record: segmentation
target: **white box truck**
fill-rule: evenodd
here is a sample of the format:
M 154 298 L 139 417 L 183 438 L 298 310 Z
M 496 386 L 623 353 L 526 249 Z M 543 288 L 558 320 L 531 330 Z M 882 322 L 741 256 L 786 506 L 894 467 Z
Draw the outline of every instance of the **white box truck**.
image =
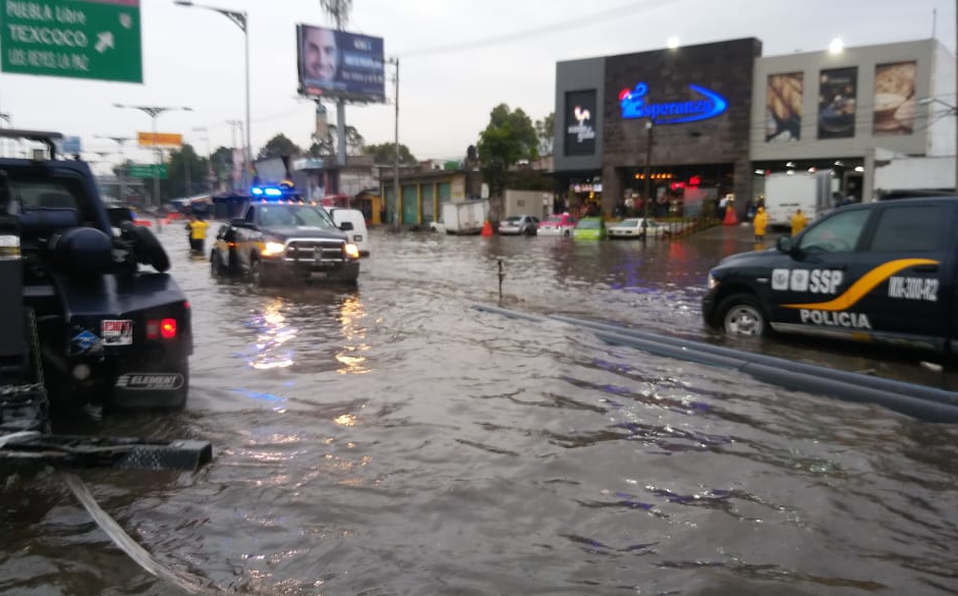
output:
M 834 206 L 832 197 L 833 189 L 831 170 L 821 170 L 813 173 L 804 172 L 798 173 L 776 173 L 765 177 L 765 197 L 764 201 L 769 227 L 780 228 L 790 226 L 791 217 L 800 207 L 810 222 Z
M 489 210 L 489 200 L 470 200 L 462 202 L 448 202 L 442 204 L 442 219 L 439 225 L 433 227 L 437 230 L 443 229 L 448 234 L 454 234 L 463 235 L 480 233 L 487 218 Z

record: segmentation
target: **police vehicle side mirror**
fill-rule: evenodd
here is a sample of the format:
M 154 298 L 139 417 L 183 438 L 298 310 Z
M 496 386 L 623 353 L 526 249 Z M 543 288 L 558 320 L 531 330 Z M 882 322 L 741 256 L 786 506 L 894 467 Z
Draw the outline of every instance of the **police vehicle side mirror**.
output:
M 793 244 L 791 236 L 780 236 L 776 242 L 776 246 L 777 250 L 785 254 L 791 254 L 795 248 Z
M 347 222 L 342 222 L 339 227 L 341 231 L 351 231 L 355 228 L 354 227 L 352 222 L 345 221 Z

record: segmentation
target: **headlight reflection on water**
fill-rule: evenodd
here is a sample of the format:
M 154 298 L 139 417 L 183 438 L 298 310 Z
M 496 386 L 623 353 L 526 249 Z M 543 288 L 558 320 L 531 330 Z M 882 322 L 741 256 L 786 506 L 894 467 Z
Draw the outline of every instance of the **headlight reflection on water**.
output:
M 341 322 L 344 339 L 351 345 L 345 345 L 336 351 L 335 359 L 342 365 L 337 371 L 343 374 L 364 374 L 372 371 L 366 365 L 366 358 L 361 354 L 369 350 L 369 345 L 363 342 L 367 333 L 361 323 L 366 314 L 361 303 L 356 295 L 348 295 L 341 304 Z
M 285 315 L 281 312 L 285 303 L 280 297 L 270 301 L 266 306 L 264 312 L 259 321 L 260 332 L 257 337 L 255 346 L 258 355 L 249 362 L 252 367 L 259 370 L 267 370 L 292 366 L 294 362 L 292 350 L 281 350 L 282 345 L 296 337 L 298 329 L 288 326 Z

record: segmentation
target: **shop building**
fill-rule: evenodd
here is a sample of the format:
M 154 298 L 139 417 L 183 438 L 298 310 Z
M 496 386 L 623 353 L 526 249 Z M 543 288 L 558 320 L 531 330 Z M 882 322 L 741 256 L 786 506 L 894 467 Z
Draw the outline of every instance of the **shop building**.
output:
M 956 68 L 955 57 L 934 38 L 916 41 L 816 52 L 757 58 L 754 67 L 750 146 L 753 169 L 753 199 L 762 197 L 764 176 L 776 173 L 831 169 L 835 191 L 854 200 L 871 200 L 881 193 L 875 182 L 894 159 L 937 158 L 948 156 L 954 161 L 956 143 L 955 102 Z M 914 178 L 900 182 L 918 189 L 924 182 Z M 954 188 L 954 165 L 947 187 Z M 928 187 L 943 185 L 929 182 Z
M 650 212 L 658 215 L 675 214 L 694 216 L 713 207 L 719 198 L 730 193 L 747 196 L 752 175 L 749 147 L 753 95 L 752 76 L 755 59 L 761 55 L 761 42 L 755 37 L 686 47 L 556 63 L 556 104 L 557 124 L 554 170 L 558 191 L 567 197 L 569 208 L 574 210 L 591 201 L 607 215 L 623 205 L 642 211 L 645 199 L 651 195 Z

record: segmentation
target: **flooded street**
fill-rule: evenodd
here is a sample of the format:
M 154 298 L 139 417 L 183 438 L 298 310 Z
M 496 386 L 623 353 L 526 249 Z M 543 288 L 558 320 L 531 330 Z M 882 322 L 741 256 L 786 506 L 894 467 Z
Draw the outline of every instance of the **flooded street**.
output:
M 709 269 L 722 256 L 751 249 L 751 231 L 721 227 L 673 242 L 576 242 L 561 238 L 462 237 L 372 230 L 371 256 L 363 260 L 358 290 L 323 288 L 258 290 L 241 281 L 212 281 L 207 260 L 189 257 L 185 235 L 177 225 L 160 234 L 174 264 L 172 272 L 191 300 L 195 336 L 190 401 L 182 414 L 110 417 L 76 424 L 84 432 L 169 439 L 192 438 L 212 441 L 215 460 L 197 473 L 85 470 L 79 472 L 103 508 L 151 554 L 199 584 L 242 594 L 343 595 L 856 594 L 958 594 L 958 427 L 923 423 L 884 409 L 770 386 L 738 372 L 678 361 L 604 343 L 587 330 L 557 322 L 537 323 L 476 311 L 477 302 L 537 314 L 558 313 L 699 339 L 705 338 L 699 307 Z M 14 595 L 159 595 L 179 592 L 136 566 L 87 515 L 54 471 L 6 488 L 0 500 L 0 593 Z M 951 374 L 845 347 L 787 344 L 780 340 L 744 346 L 767 353 L 955 389 Z M 498 260 L 506 272 L 499 301 Z

